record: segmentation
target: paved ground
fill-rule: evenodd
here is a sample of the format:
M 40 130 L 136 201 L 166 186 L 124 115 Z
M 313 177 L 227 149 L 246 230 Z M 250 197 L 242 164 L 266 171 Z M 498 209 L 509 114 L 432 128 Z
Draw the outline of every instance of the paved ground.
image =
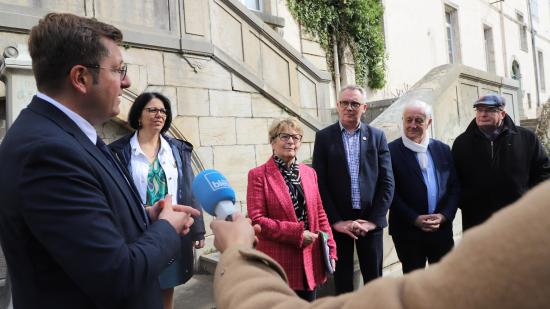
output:
M 215 308 L 213 296 L 213 276 L 208 274 L 196 274 L 185 284 L 180 286 L 175 289 L 175 302 L 174 309 L 186 309 L 190 308 L 195 309 L 211 309 Z M 324 286 L 319 287 L 317 297 L 319 298 L 332 294 L 333 289 L 334 291 L 333 282 L 330 277 L 328 281 Z M 384 275 L 385 276 L 402 276 L 400 265 L 396 265 L 399 267 L 388 268 Z M 356 285 L 361 285 L 360 271 L 357 268 L 356 273 Z
M 213 276 L 204 274 L 196 274 L 185 284 L 180 286 L 175 289 L 175 302 L 174 309 L 186 309 L 190 308 L 195 309 L 210 309 L 215 308 L 213 296 L 213 289 L 212 284 Z
M 205 274 L 199 274 L 193 276 L 186 284 L 176 287 L 175 292 L 175 302 L 174 309 L 186 309 L 190 308 L 197 309 L 210 309 L 215 308 L 213 296 L 213 288 L 212 284 L 213 276 Z M 332 288 L 331 281 L 328 284 L 321 287 L 318 291 L 318 298 L 327 295 Z

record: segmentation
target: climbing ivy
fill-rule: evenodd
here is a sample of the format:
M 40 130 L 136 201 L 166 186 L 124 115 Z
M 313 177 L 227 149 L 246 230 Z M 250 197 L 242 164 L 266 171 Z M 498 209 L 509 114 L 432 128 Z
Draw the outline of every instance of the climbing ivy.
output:
M 286 0 L 290 11 L 307 32 L 317 37 L 327 56 L 327 61 L 331 70 L 333 69 L 333 34 L 336 38 L 338 46 L 350 46 L 353 56 L 355 65 L 356 83 L 362 85 L 367 81 L 370 88 L 379 89 L 385 85 L 385 55 L 384 40 L 382 31 L 383 13 L 383 8 L 379 0 Z
M 537 125 L 535 132 L 543 146 L 546 148 L 547 153 L 550 153 L 550 135 L 549 137 L 550 129 L 550 99 L 542 106 L 540 117 L 539 115 Z

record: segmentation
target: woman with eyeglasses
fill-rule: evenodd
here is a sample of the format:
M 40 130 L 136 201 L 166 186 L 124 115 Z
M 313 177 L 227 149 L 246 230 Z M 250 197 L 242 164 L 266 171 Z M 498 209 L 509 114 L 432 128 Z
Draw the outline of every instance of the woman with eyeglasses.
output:
M 170 194 L 172 198 L 172 203 L 186 205 L 201 209 L 191 192 L 191 185 L 194 178 L 191 167 L 191 159 L 192 145 L 184 141 L 169 137 L 165 133 L 170 127 L 172 119 L 172 114 L 169 100 L 160 93 L 152 92 L 147 92 L 138 96 L 131 107 L 128 116 L 128 122 L 136 131 L 116 141 L 109 145 L 118 160 L 126 167 L 134 182 L 142 201 L 146 206 L 150 205 Z M 203 248 L 205 229 L 201 211 L 201 217 L 195 218 L 190 233 L 181 238 L 181 257 L 166 267 L 159 278 L 163 299 L 164 309 L 173 309 L 173 301 L 174 287 L 184 283 L 191 278 L 193 271 L 193 248 Z
M 295 118 L 290 118 L 274 122 L 269 131 L 269 139 L 273 153 L 266 163 L 249 171 L 248 178 L 247 201 L 248 215 L 253 223 L 261 225 L 261 231 L 256 249 L 260 250 L 275 259 L 284 269 L 288 277 L 289 286 L 303 299 L 310 301 L 316 299 L 316 287 L 326 281 L 327 275 L 322 254 L 322 245 L 320 232 L 324 232 L 328 237 L 330 264 L 335 268 L 336 252 L 336 247 L 328 220 L 326 216 L 318 189 L 316 172 L 311 168 L 297 162 L 296 154 L 301 144 L 303 130 Z

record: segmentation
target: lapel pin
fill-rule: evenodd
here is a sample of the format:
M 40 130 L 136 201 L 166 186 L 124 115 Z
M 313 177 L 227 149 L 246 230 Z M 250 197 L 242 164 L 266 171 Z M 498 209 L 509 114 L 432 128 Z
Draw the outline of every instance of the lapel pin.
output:
M 367 139 L 364 135 L 362 138 L 363 141 L 366 141 Z

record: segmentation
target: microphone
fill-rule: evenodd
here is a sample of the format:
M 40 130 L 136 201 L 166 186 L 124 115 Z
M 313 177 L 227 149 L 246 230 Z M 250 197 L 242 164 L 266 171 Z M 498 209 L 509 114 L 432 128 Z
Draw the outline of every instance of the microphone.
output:
M 217 171 L 212 169 L 208 169 L 197 174 L 192 184 L 192 192 L 207 213 L 220 219 L 224 219 L 227 221 L 232 221 L 232 215 L 235 211 L 235 193 L 226 178 L 222 174 Z

